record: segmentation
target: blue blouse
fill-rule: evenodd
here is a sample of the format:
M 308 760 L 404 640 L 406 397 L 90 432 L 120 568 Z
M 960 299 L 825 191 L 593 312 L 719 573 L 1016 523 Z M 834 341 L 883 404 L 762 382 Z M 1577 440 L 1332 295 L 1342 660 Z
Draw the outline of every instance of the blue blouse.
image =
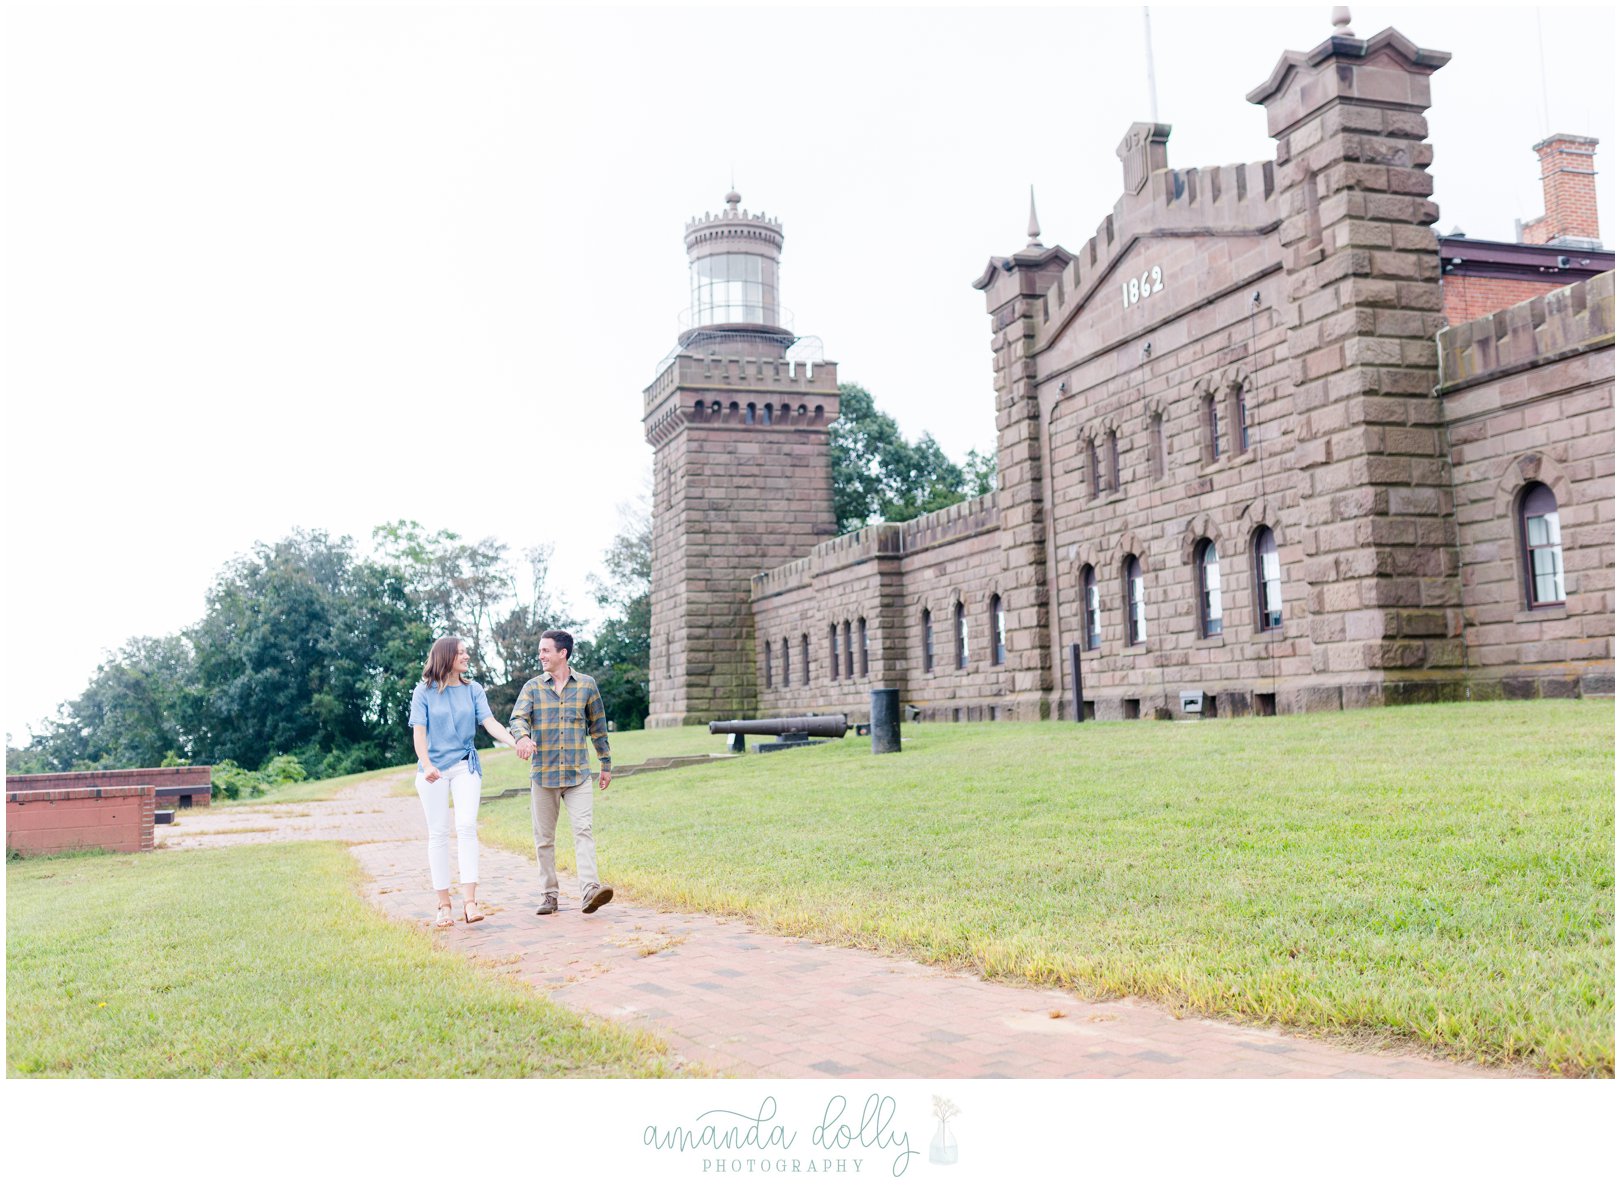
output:
M 427 730 L 429 759 L 441 772 L 466 759 L 470 772 L 482 776 L 482 770 L 474 744 L 476 726 L 492 715 L 483 687 L 476 682 L 430 688 L 426 682 L 418 682 L 413 694 L 408 723 L 411 727 L 424 726 Z

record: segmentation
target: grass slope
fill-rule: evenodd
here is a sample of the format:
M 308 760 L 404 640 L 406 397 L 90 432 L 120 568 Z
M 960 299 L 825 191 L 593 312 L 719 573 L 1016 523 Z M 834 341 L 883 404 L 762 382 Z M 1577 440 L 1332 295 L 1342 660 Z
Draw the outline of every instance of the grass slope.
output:
M 422 932 L 385 920 L 355 893 L 358 869 L 339 845 L 309 843 L 208 851 L 26 860 L 7 864 L 7 1075 L 102 1076 L 453 1077 L 667 1076 L 670 1072 L 655 1042 L 616 1027 L 588 1023 L 513 981 L 491 977 L 460 958 L 437 951 Z
M 865 739 L 623 780 L 597 801 L 596 830 L 604 874 L 626 893 L 676 907 L 739 913 L 778 929 L 1095 993 L 1146 995 L 1179 1009 L 1272 1022 L 1343 1036 L 1413 1039 L 1460 1057 L 1575 1074 L 1614 1074 L 1614 707 L 1610 701 L 1453 705 L 1197 723 L 910 725 L 903 754 L 874 758 Z M 530 850 L 527 798 L 487 805 L 480 827 L 485 842 Z M 657 745 L 656 754 L 713 748 Z

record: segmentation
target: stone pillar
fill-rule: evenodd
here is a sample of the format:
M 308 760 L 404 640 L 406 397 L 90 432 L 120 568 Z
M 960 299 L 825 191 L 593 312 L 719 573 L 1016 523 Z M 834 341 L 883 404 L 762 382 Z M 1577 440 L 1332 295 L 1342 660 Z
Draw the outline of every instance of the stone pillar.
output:
M 1043 446 L 1034 349 L 1045 294 L 1074 256 L 1060 247 L 1042 247 L 1032 197 L 1028 246 L 1007 260 L 993 259 L 975 286 L 985 292 L 993 329 L 992 345 L 996 395 L 999 536 L 1003 578 L 1001 593 L 1006 623 L 1007 662 L 1013 716 L 1023 720 L 1051 717 L 1053 691 Z
M 1266 109 L 1269 132 L 1276 139 L 1282 246 L 1290 300 L 1288 350 L 1293 372 L 1301 529 L 1316 680 L 1302 695 L 1300 709 L 1372 705 L 1457 693 L 1464 658 L 1455 525 L 1436 385 L 1435 335 L 1443 326 L 1432 186 L 1425 114 L 1430 104 L 1429 78 L 1451 55 L 1418 48 L 1392 29 L 1368 39 L 1336 35 L 1307 53 L 1286 53 L 1267 82 L 1248 96 Z

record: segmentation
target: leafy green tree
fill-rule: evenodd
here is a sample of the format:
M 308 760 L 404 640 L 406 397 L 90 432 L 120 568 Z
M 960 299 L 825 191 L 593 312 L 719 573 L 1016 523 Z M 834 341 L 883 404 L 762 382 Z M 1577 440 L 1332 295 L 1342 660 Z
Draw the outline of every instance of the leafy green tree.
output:
M 651 621 L 651 517 L 647 499 L 619 505 L 621 528 L 603 558 L 609 577 L 591 576 L 590 583 L 598 604 L 612 612 L 589 642 L 581 645 L 581 664 L 596 676 L 608 718 L 620 729 L 640 729 L 649 711 L 649 677 Z
M 994 461 L 971 451 L 967 460 L 973 476 L 949 458 L 929 433 L 914 443 L 908 442 L 891 416 L 878 410 L 870 393 L 858 385 L 840 384 L 840 414 L 830 430 L 835 510 L 840 532 L 847 532 L 876 521 L 905 521 L 988 490 L 986 472 L 994 485 Z
M 35 733 L 26 752 L 8 753 L 9 771 L 58 771 L 139 767 L 156 764 L 167 751 L 186 752 L 191 741 L 186 722 L 195 677 L 193 655 L 186 639 L 178 635 L 158 638 L 135 637 L 102 661 L 82 694 L 59 707 L 56 716 Z

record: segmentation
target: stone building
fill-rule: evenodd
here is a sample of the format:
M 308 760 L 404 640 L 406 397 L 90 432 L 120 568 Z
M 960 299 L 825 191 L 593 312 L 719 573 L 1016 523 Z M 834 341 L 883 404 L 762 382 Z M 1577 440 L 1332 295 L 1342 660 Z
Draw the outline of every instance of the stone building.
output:
M 1079 251 L 1042 245 L 1033 207 L 1027 246 L 988 263 L 976 281 L 991 320 L 998 443 L 997 492 L 909 521 L 833 537 L 826 426 L 838 413 L 834 366 L 795 367 L 774 301 L 781 227 L 736 207 L 690 224 L 695 324 L 645 394 L 645 427 L 655 450 L 652 726 L 758 711 L 865 711 L 870 687 L 895 685 L 923 717 L 953 720 L 1263 714 L 1471 697 L 1606 694 L 1613 692 L 1613 271 L 1472 321 L 1446 326 L 1426 133 L 1430 75 L 1449 59 L 1388 30 L 1366 40 L 1341 31 L 1308 53 L 1288 52 L 1249 100 L 1265 109 L 1275 159 L 1206 169 L 1171 166 L 1168 125 L 1133 124 L 1118 147 L 1123 196 Z M 748 251 L 763 261 L 724 302 L 702 297 L 727 258 Z

